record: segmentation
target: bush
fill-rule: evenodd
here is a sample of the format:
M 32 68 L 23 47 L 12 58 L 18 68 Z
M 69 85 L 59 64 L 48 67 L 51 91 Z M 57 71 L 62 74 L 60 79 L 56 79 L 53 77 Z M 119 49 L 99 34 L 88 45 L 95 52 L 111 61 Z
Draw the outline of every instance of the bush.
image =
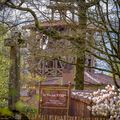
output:
M 90 98 L 88 99 L 92 100 L 92 104 L 93 102 L 92 106 L 87 106 L 89 107 L 87 108 L 91 110 L 93 115 L 109 117 L 111 119 L 120 120 L 120 91 L 119 89 L 115 89 L 115 86 L 109 85 L 108 84 L 105 88 L 105 89 L 100 90 L 100 89 L 97 91 L 92 93 Z
M 26 115 L 30 117 L 35 116 L 37 112 L 37 108 L 36 108 L 33 106 L 28 105 L 20 101 L 16 104 L 16 109 L 20 111 L 20 112 L 25 114 Z
M 7 108 L 3 108 L 5 109 L 1 109 L 0 112 L 0 120 L 29 120 L 27 116 L 26 115 L 22 113 L 17 110 L 13 110 L 11 111 Z

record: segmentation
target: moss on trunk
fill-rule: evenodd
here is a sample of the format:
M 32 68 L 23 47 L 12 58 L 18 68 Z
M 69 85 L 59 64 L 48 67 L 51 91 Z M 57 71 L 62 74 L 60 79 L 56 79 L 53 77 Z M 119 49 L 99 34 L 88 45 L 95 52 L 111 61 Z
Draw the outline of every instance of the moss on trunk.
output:
M 85 57 L 86 41 L 86 36 L 87 22 L 87 18 L 86 13 L 87 9 L 85 0 L 79 0 L 78 2 L 79 12 L 78 10 L 79 20 L 79 33 L 80 39 L 75 41 L 77 42 L 79 47 L 77 48 L 78 50 L 77 58 L 76 63 L 76 73 L 74 81 L 75 81 L 75 89 L 83 90 L 84 88 L 84 71 L 85 61 Z

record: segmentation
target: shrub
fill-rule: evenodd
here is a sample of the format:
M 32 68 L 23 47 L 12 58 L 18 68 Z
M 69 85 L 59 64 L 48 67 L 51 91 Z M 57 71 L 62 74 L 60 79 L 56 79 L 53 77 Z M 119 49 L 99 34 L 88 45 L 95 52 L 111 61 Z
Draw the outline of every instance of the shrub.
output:
M 102 116 L 109 117 L 111 119 L 119 120 L 120 118 L 120 91 L 119 89 L 115 89 L 115 86 L 109 85 L 108 84 L 105 88 L 105 89 L 100 90 L 99 88 L 98 91 L 92 93 L 90 97 L 88 98 L 93 101 L 91 102 L 93 103 L 92 106 L 88 106 L 88 110 L 89 109 L 91 110 L 93 115 L 98 116 Z

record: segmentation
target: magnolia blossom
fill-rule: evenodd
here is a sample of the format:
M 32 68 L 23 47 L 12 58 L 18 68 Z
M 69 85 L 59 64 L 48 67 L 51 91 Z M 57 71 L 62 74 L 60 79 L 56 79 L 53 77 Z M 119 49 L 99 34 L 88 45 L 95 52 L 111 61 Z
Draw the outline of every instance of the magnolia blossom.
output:
M 120 89 L 116 90 L 115 87 L 116 86 L 108 85 L 105 88 L 105 89 L 100 90 L 99 88 L 98 91 L 96 91 L 90 94 L 90 97 L 88 99 L 92 100 L 92 104 L 93 102 L 92 106 L 88 106 L 88 109 L 91 110 L 93 115 L 97 115 L 109 117 L 110 119 L 111 120 L 111 119 L 120 120 Z

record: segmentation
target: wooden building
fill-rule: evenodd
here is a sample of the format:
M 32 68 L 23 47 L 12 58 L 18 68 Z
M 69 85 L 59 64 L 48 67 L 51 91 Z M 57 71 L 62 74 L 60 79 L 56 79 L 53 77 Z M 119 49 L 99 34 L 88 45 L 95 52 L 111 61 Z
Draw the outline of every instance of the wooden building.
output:
M 32 55 L 32 57 L 30 56 L 27 61 L 29 65 L 30 71 L 46 77 L 49 79 L 60 79 L 69 81 L 73 81 L 74 76 L 75 72 L 75 67 L 72 65 L 68 63 L 70 63 L 74 64 L 76 59 L 75 51 L 75 49 L 71 43 L 70 41 L 62 39 L 61 40 L 53 39 L 49 35 L 49 37 L 44 34 L 43 34 L 37 30 L 34 24 L 30 24 L 23 27 L 23 29 L 29 30 L 30 32 L 30 34 L 27 47 L 30 52 Z M 77 21 L 75 17 L 76 1 L 66 0 L 66 2 L 62 2 L 62 0 L 50 0 L 50 4 L 47 7 L 49 8 L 51 12 L 51 20 L 49 21 L 44 21 L 40 24 L 42 28 L 43 27 L 47 30 L 55 30 L 59 32 L 60 34 L 67 35 L 73 34 L 72 31 L 71 27 L 73 24 L 77 25 Z M 95 66 L 95 58 L 89 54 L 87 54 L 86 57 L 86 65 L 91 66 Z M 71 21 L 66 18 L 68 12 L 68 10 L 71 15 Z M 93 30 L 96 30 L 90 27 L 86 30 L 88 30 L 88 34 L 91 35 L 91 30 L 95 31 Z M 94 70 L 90 68 L 88 69 L 85 71 L 94 72 Z M 58 18 L 56 20 L 56 12 L 60 14 L 57 15 Z

